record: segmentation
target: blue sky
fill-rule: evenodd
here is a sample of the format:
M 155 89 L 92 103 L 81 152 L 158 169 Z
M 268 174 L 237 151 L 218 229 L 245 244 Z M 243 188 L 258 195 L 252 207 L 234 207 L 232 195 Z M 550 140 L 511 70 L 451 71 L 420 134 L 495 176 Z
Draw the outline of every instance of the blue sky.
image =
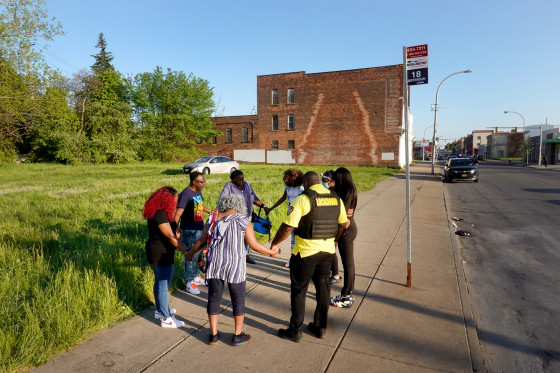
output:
M 46 55 L 48 63 L 68 76 L 92 65 L 99 32 L 104 33 L 117 70 L 126 75 L 152 71 L 158 66 L 191 73 L 209 81 L 226 115 L 248 115 L 256 104 L 256 75 L 302 71 L 310 73 L 402 64 L 402 46 L 429 44 L 429 84 L 411 87 L 411 110 L 414 117 L 414 134 L 417 139 L 432 132 L 434 114 L 431 110 L 438 85 L 449 74 L 471 68 L 474 73 L 452 76 L 442 86 L 439 94 L 438 133 L 441 138 L 458 138 L 478 129 L 494 126 L 522 126 L 521 116 L 514 114 L 504 114 L 504 110 L 517 111 L 525 117 L 527 125 L 545 123 L 560 125 L 559 64 L 560 58 L 559 27 L 560 1 L 479 0 L 469 1 L 342 1 L 286 0 L 282 1 L 142 0 L 100 0 L 93 2 L 70 0 L 46 0 L 49 16 L 58 18 L 67 33 L 51 43 Z

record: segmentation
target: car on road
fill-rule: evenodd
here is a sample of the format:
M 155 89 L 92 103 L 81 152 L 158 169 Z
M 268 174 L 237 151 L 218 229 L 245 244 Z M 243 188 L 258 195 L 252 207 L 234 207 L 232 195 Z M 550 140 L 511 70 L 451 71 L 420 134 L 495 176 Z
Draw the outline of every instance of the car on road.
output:
M 484 155 L 478 155 L 477 158 L 479 161 L 485 161 L 485 159 L 486 159 Z
M 474 155 L 469 158 L 472 159 L 473 163 L 478 164 L 478 156 L 476 155 Z
M 475 182 L 479 182 L 479 173 L 477 165 L 473 162 L 471 158 L 451 158 L 445 163 L 444 170 L 443 180 L 447 182 L 452 182 L 455 180 L 471 180 Z
M 230 158 L 223 156 L 205 156 L 183 166 L 183 173 L 187 174 L 196 171 L 200 172 L 204 174 L 226 173 L 230 173 L 234 171 L 239 169 L 240 166 L 238 162 Z

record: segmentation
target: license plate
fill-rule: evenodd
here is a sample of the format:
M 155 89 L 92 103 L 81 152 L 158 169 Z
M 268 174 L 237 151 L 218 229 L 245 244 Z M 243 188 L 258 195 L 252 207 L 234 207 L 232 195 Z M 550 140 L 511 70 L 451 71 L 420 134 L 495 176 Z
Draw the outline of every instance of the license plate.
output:
M 469 175 L 465 174 L 462 174 L 462 177 L 467 177 Z

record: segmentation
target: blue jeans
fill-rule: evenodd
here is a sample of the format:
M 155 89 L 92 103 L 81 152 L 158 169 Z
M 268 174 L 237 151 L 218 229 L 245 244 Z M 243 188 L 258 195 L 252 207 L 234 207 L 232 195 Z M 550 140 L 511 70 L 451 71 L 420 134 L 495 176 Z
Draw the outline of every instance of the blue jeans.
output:
M 168 266 L 153 266 L 155 277 L 154 285 L 153 289 L 154 297 L 156 305 L 156 310 L 160 312 L 164 318 L 168 318 L 172 316 L 169 309 L 169 289 L 172 279 L 174 266 L 173 264 Z
M 193 255 L 192 261 L 184 260 L 184 271 L 183 275 L 186 283 L 193 281 L 195 277 L 200 277 L 200 271 L 198 265 L 198 259 L 201 251 L 200 250 Z M 181 230 L 181 241 L 188 252 L 190 251 L 194 245 L 202 235 L 202 230 Z

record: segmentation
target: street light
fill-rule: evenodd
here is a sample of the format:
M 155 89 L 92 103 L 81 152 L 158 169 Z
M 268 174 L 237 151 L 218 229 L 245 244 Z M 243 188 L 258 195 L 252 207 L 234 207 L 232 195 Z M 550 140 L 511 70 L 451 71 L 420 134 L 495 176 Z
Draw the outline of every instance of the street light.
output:
M 425 140 L 425 133 L 427 129 L 432 127 L 434 126 L 429 126 L 424 129 L 424 131 L 422 141 L 422 161 L 426 160 L 425 159 L 425 148 L 424 144 Z
M 456 72 L 447 76 L 439 85 L 436 94 L 436 100 L 434 108 L 434 121 L 432 153 L 432 166 L 431 173 L 434 174 L 435 160 L 436 156 L 435 155 L 436 142 L 437 124 L 438 101 L 439 90 L 442 84 L 451 76 L 463 73 L 472 73 L 473 69 L 468 69 L 468 70 Z
M 528 157 L 527 148 L 525 142 L 525 126 L 526 126 L 524 117 L 523 116 L 523 115 L 518 112 L 514 111 L 509 111 L 508 110 L 504 111 L 505 114 L 509 113 L 513 113 L 517 114 L 522 117 L 523 123 L 523 142 L 522 144 L 524 148 L 525 152 L 526 161 L 526 165 L 528 165 Z

